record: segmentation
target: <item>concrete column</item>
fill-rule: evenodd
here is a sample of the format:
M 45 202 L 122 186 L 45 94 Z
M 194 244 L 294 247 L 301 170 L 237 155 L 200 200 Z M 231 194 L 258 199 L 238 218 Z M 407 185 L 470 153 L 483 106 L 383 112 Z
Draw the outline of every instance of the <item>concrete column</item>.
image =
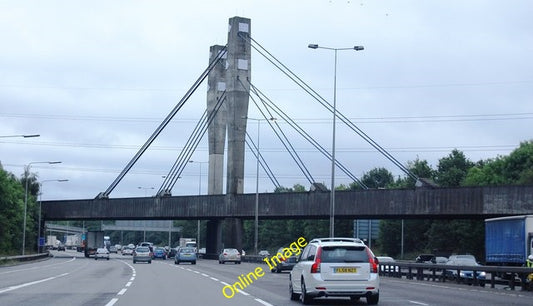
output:
M 234 17 L 229 19 L 228 38 L 228 52 L 226 77 L 227 97 L 228 149 L 227 172 L 227 183 L 226 194 L 232 199 L 231 195 L 243 193 L 244 173 L 244 158 L 245 148 L 246 118 L 248 114 L 249 94 L 249 88 L 248 81 L 251 81 L 251 48 L 249 43 L 239 35 L 251 36 L 251 23 L 249 18 Z M 226 246 L 237 248 L 240 252 L 242 249 L 242 244 L 243 228 L 242 219 L 232 218 L 227 220 L 225 227 L 226 231 L 223 240 Z
M 223 185 L 224 155 L 226 136 L 227 114 L 227 108 L 225 102 L 219 109 L 211 124 L 208 129 L 208 145 L 209 149 L 208 178 L 208 194 L 223 194 Z M 214 68 L 210 73 L 208 77 L 207 106 L 208 115 L 213 111 L 218 99 L 221 98 L 222 93 L 226 90 L 226 81 L 225 77 L 226 71 L 226 64 L 227 54 Z M 212 62 L 222 50 L 225 46 L 215 45 L 210 47 L 210 54 L 209 61 Z

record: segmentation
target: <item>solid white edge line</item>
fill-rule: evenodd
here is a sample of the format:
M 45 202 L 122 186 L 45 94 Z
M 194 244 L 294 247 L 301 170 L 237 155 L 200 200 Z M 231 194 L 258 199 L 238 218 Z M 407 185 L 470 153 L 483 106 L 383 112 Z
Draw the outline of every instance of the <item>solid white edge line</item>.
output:
M 273 306 L 273 305 L 269 303 L 262 300 L 263 299 L 255 298 L 256 301 L 266 306 Z
M 47 281 L 51 280 L 68 275 L 70 273 L 64 273 L 57 276 L 51 277 L 44 279 L 39 280 L 26 283 L 20 285 L 12 286 L 2 289 L 0 289 L 0 293 L 2 293 L 10 291 L 19 289 L 25 287 L 33 285 Z

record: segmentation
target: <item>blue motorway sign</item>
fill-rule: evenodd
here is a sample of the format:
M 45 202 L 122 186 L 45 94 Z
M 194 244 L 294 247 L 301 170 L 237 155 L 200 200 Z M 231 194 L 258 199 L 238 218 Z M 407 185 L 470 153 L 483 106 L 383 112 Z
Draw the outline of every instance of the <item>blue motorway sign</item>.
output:
M 43 237 L 39 237 L 39 246 L 45 246 L 45 238 Z

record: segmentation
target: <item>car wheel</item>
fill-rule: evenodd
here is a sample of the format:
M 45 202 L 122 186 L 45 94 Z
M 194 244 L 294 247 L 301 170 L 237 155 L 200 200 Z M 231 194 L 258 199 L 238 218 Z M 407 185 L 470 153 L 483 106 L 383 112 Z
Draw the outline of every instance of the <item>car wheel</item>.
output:
M 280 273 L 281 271 L 282 270 L 278 267 L 277 266 L 275 270 L 277 272 L 275 273 Z
M 302 276 L 301 285 L 301 291 L 300 298 L 301 302 L 305 305 L 310 304 L 310 303 L 312 299 L 306 292 L 306 288 L 304 280 Z
M 97 260 L 97 257 L 95 257 L 95 260 Z
M 136 264 L 136 262 L 137 261 L 133 260 L 133 264 Z
M 151 260 L 147 262 L 149 263 L 150 264 L 151 264 Z
M 300 298 L 300 295 L 296 293 L 294 293 L 293 288 L 293 286 L 291 278 L 289 276 L 289 288 L 290 298 L 291 300 L 296 301 Z
M 378 304 L 379 300 L 379 292 L 378 294 L 372 295 L 367 296 L 367 304 L 371 305 L 375 305 Z
M 196 265 L 196 261 L 193 261 L 192 264 L 195 265 Z
M 109 258 L 108 256 L 107 260 L 111 259 Z

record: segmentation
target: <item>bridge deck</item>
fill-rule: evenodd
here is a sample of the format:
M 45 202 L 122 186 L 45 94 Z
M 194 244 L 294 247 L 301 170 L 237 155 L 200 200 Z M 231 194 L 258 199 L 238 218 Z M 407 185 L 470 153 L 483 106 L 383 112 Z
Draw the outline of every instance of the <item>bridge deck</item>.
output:
M 533 186 L 497 186 L 493 187 L 469 187 L 425 189 L 390 189 L 351 191 L 335 191 L 335 218 L 395 219 L 424 218 L 434 219 L 451 218 L 477 218 L 481 219 L 496 216 L 533 214 Z M 117 220 L 156 219 L 220 219 L 230 217 L 253 218 L 255 214 L 255 194 L 236 194 L 232 195 L 219 195 L 100 199 L 49 201 L 42 201 L 42 211 L 45 220 Z M 292 218 L 298 219 L 329 218 L 330 192 L 300 192 L 296 193 L 259 193 L 259 218 L 266 219 Z

